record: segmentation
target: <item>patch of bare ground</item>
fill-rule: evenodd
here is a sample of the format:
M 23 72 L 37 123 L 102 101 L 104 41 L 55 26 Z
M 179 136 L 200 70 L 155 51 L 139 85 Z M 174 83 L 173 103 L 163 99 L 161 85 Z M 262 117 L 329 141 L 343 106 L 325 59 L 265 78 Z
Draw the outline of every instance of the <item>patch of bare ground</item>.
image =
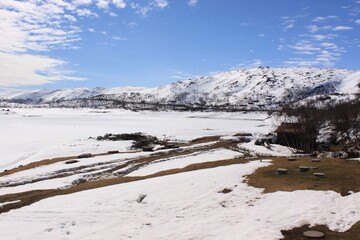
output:
M 284 236 L 283 240 L 307 240 L 310 238 L 304 237 L 303 232 L 311 230 L 323 232 L 325 235 L 324 239 L 329 240 L 359 240 L 360 238 L 360 222 L 359 222 L 354 225 L 353 225 L 351 229 L 347 231 L 342 233 L 330 231 L 327 226 L 320 225 L 320 226 L 309 227 L 309 225 L 302 226 L 300 227 L 285 231 L 285 230 L 281 232 Z
M 190 145 L 196 144 L 205 143 L 213 141 L 219 141 L 221 137 L 222 136 L 204 136 L 206 137 L 197 138 L 190 141 L 189 144 Z
M 286 191 L 305 190 L 332 190 L 337 192 L 344 196 L 345 195 L 349 194 L 349 191 L 358 192 L 360 191 L 360 162 L 331 158 L 320 158 L 321 162 L 312 162 L 312 158 L 308 157 L 300 157 L 293 161 L 288 161 L 287 158 L 281 157 L 269 157 L 266 159 L 272 159 L 273 164 L 267 167 L 259 168 L 252 174 L 248 176 L 248 184 L 258 188 L 264 188 L 266 192 Z M 306 172 L 299 172 L 299 166 L 306 166 L 317 168 Z M 277 175 L 277 168 L 285 168 L 289 172 L 285 175 Z M 325 174 L 325 178 L 314 177 L 313 172 L 320 172 Z

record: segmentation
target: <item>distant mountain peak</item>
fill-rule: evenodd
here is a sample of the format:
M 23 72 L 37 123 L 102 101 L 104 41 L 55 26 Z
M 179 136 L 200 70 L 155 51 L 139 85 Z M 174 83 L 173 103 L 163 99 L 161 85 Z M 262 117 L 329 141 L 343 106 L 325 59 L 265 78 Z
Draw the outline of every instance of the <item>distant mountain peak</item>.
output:
M 113 103 L 138 103 L 190 105 L 213 106 L 230 106 L 247 109 L 274 109 L 287 102 L 300 100 L 312 96 L 324 94 L 352 94 L 357 92 L 360 81 L 360 71 L 341 69 L 295 68 L 273 68 L 265 66 L 255 68 L 245 69 L 237 69 L 205 76 L 179 81 L 156 88 L 134 87 L 119 87 L 107 89 L 98 87 L 92 89 L 84 88 L 50 90 L 8 91 L 0 91 L 0 100 L 4 103 L 39 104 L 46 104 L 50 106 L 78 106 L 80 100 L 86 107 L 86 102 L 96 107 L 96 100 L 100 106 L 104 105 L 112 107 L 120 106 Z

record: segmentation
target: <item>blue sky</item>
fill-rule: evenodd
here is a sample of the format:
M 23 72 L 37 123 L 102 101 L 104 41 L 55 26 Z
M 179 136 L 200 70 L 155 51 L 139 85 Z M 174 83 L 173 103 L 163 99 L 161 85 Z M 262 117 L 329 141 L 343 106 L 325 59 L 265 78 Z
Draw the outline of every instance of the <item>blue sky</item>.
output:
M 40 88 L 86 87 L 142 86 L 153 87 L 188 78 L 236 68 L 255 67 L 259 65 L 277 67 L 327 67 L 359 69 L 360 41 L 360 0 L 231 0 L 42 0 L 29 0 L 25 1 L 9 0 L 0 0 L 0 87 Z

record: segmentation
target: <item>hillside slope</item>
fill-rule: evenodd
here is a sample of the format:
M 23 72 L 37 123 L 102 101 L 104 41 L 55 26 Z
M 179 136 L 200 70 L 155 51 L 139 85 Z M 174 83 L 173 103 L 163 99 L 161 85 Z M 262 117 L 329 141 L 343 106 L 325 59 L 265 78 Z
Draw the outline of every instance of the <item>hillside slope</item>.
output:
M 119 107 L 129 103 L 136 104 L 151 104 L 205 106 L 231 106 L 235 108 L 252 109 L 273 109 L 288 102 L 300 100 L 305 98 L 323 94 L 352 94 L 358 92 L 360 80 L 360 72 L 356 71 L 341 69 L 291 68 L 279 68 L 260 67 L 251 69 L 239 69 L 186 80 L 155 88 L 133 87 L 120 87 L 108 89 L 102 88 L 88 88 L 22 91 L 4 90 L 0 91 L 0 99 L 1 103 L 44 104 L 52 106 L 66 106 L 70 107 L 97 106 Z

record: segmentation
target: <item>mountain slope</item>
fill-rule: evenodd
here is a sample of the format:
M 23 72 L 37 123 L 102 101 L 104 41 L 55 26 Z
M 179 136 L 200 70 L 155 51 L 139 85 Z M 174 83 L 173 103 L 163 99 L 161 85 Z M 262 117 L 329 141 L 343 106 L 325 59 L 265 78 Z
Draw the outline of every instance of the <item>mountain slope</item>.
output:
M 130 87 L 120 87 L 108 89 L 100 88 L 89 89 L 85 88 L 50 90 L 16 91 L 0 91 L 0 101 L 5 102 L 13 102 L 31 104 L 42 104 L 72 106 L 77 106 L 80 100 L 83 105 L 90 104 L 94 106 L 110 102 L 159 104 L 213 106 L 231 106 L 248 109 L 275 108 L 285 103 L 299 100 L 316 95 L 340 93 L 348 94 L 357 92 L 360 81 L 360 72 L 356 71 L 341 69 L 290 68 L 280 68 L 258 67 L 259 68 L 233 70 L 204 77 L 200 77 L 177 82 L 156 88 Z

